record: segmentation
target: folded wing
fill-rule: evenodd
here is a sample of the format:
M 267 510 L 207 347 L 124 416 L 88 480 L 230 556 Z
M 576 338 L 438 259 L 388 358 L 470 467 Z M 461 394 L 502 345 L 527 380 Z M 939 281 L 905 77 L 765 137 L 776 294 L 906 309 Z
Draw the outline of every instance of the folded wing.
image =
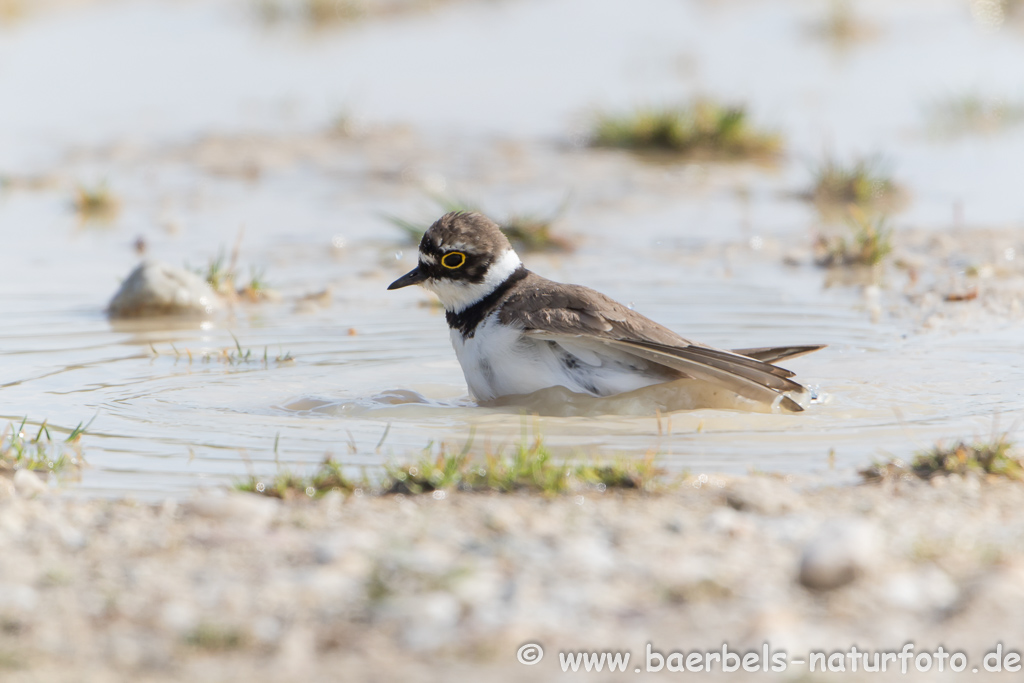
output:
M 778 405 L 793 412 L 803 411 L 803 407 L 788 394 L 806 394 L 806 388 L 790 379 L 795 373 L 771 364 L 777 360 L 794 357 L 817 350 L 822 346 L 800 346 L 748 349 L 737 352 L 717 349 L 685 339 L 668 329 L 591 289 L 574 285 L 546 286 L 529 286 L 544 279 L 531 273 L 521 288 L 504 303 L 499 314 L 502 323 L 522 325 L 526 333 L 536 338 L 554 341 L 588 342 L 624 351 L 636 357 L 677 371 L 680 375 L 714 383 L 752 400 Z

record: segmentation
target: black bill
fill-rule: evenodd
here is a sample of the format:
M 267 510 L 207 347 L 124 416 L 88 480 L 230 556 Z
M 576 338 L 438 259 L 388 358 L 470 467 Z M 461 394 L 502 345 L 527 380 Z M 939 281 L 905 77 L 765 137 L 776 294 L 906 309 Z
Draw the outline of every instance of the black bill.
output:
M 399 278 L 390 284 L 387 288 L 389 290 L 393 290 L 417 284 L 423 282 L 426 278 L 417 267 Z

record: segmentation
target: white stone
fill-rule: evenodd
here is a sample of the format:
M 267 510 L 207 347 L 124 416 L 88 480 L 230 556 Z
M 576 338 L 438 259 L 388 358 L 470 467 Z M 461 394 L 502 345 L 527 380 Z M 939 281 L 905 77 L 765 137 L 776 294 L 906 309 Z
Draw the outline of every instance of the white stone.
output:
M 38 592 L 30 586 L 22 584 L 0 583 L 0 612 L 28 613 L 36 610 L 39 600 Z
M 36 473 L 26 469 L 20 469 L 15 472 L 13 479 L 14 486 L 19 495 L 23 497 L 31 497 L 46 492 L 47 488 L 46 484 Z
M 191 603 L 180 601 L 173 601 L 164 605 L 160 613 L 160 623 L 167 629 L 179 634 L 184 634 L 198 626 L 199 620 L 196 608 Z
M 749 477 L 731 483 L 725 494 L 728 505 L 737 510 L 775 516 L 800 508 L 799 499 L 790 486 L 784 482 L 768 479 L 764 477 Z
M 949 575 L 936 566 L 930 565 L 916 571 L 904 571 L 891 576 L 884 585 L 883 592 L 888 603 L 900 609 L 923 610 L 933 609 L 944 610 L 952 606 L 959 596 L 959 590 Z
M 863 521 L 846 520 L 831 522 L 823 525 L 818 534 L 807 543 L 803 549 L 799 571 L 799 582 L 809 588 L 820 590 L 831 590 L 852 582 L 874 564 L 878 554 L 878 533 L 874 526 Z
M 271 645 L 276 643 L 280 640 L 282 632 L 282 624 L 278 619 L 265 615 L 256 619 L 253 624 L 251 629 L 253 636 L 257 642 L 266 645 Z
M 221 300 L 199 275 L 186 270 L 155 261 L 146 261 L 137 266 L 123 283 L 108 305 L 107 312 L 113 318 L 128 318 L 166 315 L 209 316 L 221 307 Z

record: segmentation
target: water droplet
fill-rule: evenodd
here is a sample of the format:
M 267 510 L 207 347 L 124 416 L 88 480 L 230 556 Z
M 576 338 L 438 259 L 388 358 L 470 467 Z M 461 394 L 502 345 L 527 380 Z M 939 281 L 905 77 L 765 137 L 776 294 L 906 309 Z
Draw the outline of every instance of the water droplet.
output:
M 403 256 L 403 251 L 399 250 L 400 251 L 395 252 L 394 256 L 395 260 L 400 260 Z
M 446 492 L 442 490 L 435 490 L 432 494 L 433 499 L 438 500 L 444 500 L 446 497 Z

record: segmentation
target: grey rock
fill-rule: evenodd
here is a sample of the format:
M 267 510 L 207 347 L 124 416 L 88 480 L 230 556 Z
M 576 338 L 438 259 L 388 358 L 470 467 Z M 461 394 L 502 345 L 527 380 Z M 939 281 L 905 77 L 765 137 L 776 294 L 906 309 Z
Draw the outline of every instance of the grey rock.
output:
M 107 314 L 113 318 L 130 318 L 169 315 L 204 317 L 215 313 L 222 305 L 220 298 L 199 275 L 186 270 L 155 261 L 146 261 L 137 266 L 123 283 L 108 305 Z
M 316 563 L 325 565 L 333 563 L 340 556 L 339 548 L 331 544 L 320 541 L 313 544 L 311 549 L 313 558 Z
M 831 590 L 851 583 L 873 565 L 878 555 L 878 533 L 872 524 L 860 521 L 838 521 L 825 524 L 816 536 L 803 547 L 799 571 L 799 582 L 806 587 L 817 590 Z
M 737 510 L 775 516 L 795 510 L 799 507 L 799 502 L 791 487 L 784 482 L 760 477 L 751 477 L 731 483 L 725 493 L 727 505 Z

